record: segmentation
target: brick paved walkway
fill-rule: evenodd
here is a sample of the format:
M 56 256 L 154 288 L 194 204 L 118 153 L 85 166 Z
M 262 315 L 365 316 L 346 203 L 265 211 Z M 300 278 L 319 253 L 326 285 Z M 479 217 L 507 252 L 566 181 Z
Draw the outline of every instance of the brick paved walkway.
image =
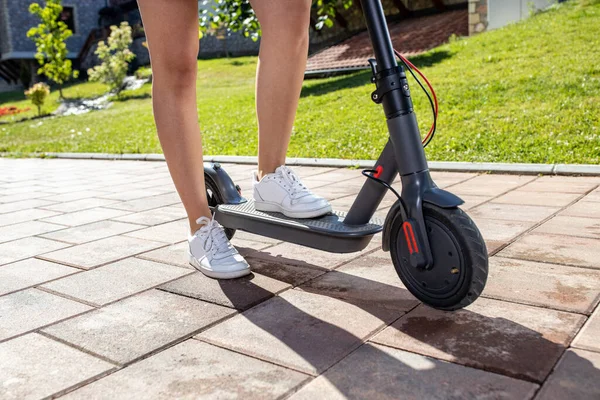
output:
M 360 254 L 333 255 L 238 232 L 235 241 L 255 270 L 251 279 L 221 282 L 203 277 L 185 264 L 183 253 L 187 222 L 164 163 L 26 159 L 0 159 L 0 399 L 35 399 L 50 396 L 78 399 L 190 398 L 297 399 L 371 398 L 376 399 L 600 399 L 600 217 L 600 178 L 580 178 L 434 173 L 437 182 L 463 197 L 486 238 L 491 255 L 490 278 L 484 296 L 466 310 L 447 314 L 420 305 L 403 289 L 388 256 L 379 249 L 379 239 Z M 357 170 L 299 167 L 298 172 L 314 190 L 330 197 L 338 209 L 347 208 L 363 179 Z M 250 186 L 248 166 L 233 165 L 225 167 L 245 190 Z M 390 196 L 382 203 L 381 216 L 394 201 Z

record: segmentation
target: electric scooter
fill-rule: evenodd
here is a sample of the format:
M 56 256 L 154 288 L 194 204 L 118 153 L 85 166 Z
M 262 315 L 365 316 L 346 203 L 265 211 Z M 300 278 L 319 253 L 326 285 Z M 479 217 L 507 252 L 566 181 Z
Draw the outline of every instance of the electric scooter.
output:
M 465 307 L 477 299 L 484 288 L 488 273 L 488 257 L 485 243 L 476 225 L 458 206 L 464 203 L 459 197 L 437 187 L 431 178 L 413 106 L 405 68 L 397 62 L 380 0 L 360 0 L 375 55 L 375 60 L 369 60 L 373 73 L 372 81 L 377 86 L 370 98 L 376 103 L 382 104 L 387 120 L 389 139 L 372 170 L 363 171 L 366 180 L 348 213 L 336 212 L 314 219 L 293 219 L 277 213 L 255 211 L 253 200 L 243 198 L 238 188 L 219 163 L 205 163 L 204 167 L 209 204 L 217 221 L 226 228 L 227 235 L 231 238 L 236 229 L 338 254 L 362 251 L 377 233 L 382 232 L 382 249 L 390 252 L 393 264 L 403 284 L 417 299 L 434 308 L 445 310 L 455 310 Z M 377 208 L 389 189 L 399 198 L 389 211 L 383 223 L 373 217 Z M 399 173 L 402 185 L 400 196 L 391 186 Z

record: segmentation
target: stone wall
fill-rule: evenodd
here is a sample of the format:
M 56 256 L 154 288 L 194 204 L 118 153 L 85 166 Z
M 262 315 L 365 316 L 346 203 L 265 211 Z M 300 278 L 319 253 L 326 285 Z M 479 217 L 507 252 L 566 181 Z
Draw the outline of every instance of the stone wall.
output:
M 9 35 L 9 31 L 8 16 L 6 12 L 7 0 L 0 0 L 0 59 L 3 54 L 9 53 L 11 50 Z
M 488 0 L 469 0 L 469 34 L 471 35 L 485 31 L 487 27 L 488 23 Z

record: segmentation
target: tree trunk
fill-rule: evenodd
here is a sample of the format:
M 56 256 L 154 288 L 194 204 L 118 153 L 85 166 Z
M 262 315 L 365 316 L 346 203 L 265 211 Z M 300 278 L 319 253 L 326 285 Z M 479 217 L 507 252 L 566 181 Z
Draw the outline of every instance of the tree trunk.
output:
M 39 105 L 37 106 L 38 110 L 38 116 L 41 116 L 41 106 Z
M 62 100 L 66 99 L 65 98 L 63 94 L 63 91 L 62 84 L 59 84 L 59 98 Z

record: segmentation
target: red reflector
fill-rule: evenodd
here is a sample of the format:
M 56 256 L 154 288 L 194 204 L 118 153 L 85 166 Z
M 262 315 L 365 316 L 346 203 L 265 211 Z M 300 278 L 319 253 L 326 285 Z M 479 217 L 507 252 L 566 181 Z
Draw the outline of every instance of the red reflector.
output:
M 409 222 L 404 222 L 403 225 L 403 229 L 407 243 L 410 254 L 417 253 L 419 253 L 418 245 L 417 244 L 412 226 Z
M 376 170 L 376 173 L 372 176 L 379 179 L 381 175 L 383 172 L 383 167 L 380 165 L 378 165 L 375 170 Z

